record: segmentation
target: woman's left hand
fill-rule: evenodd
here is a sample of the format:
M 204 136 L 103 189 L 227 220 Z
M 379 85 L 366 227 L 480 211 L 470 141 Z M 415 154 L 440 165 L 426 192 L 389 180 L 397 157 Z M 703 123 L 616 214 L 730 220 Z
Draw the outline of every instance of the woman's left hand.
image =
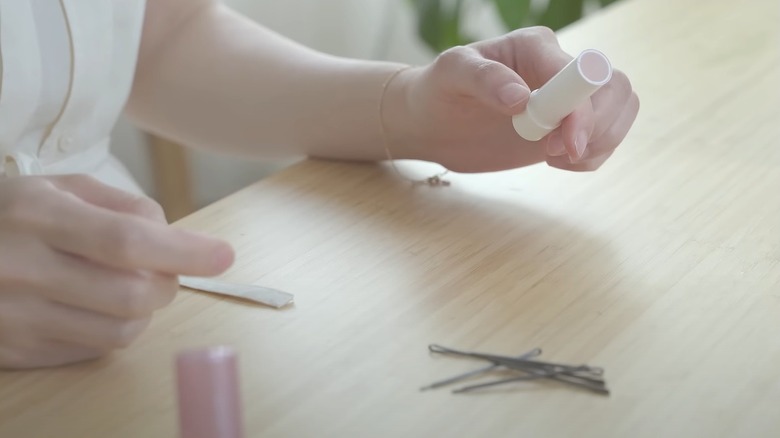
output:
M 561 49 L 554 33 L 548 28 L 535 27 L 517 30 L 505 36 L 451 49 L 443 53 L 429 66 L 404 70 L 388 86 L 384 106 L 384 119 L 390 147 L 399 158 L 413 158 L 436 162 L 451 170 L 459 172 L 480 172 L 504 170 L 546 161 L 550 166 L 571 171 L 591 171 L 600 167 L 611 155 L 627 134 L 635 119 L 639 108 L 639 101 L 625 73 L 615 69 L 611 80 L 576 110 L 562 121 L 561 126 L 537 142 L 529 142 L 520 137 L 512 127 L 511 116 L 524 110 L 531 90 L 539 88 L 574 58 Z

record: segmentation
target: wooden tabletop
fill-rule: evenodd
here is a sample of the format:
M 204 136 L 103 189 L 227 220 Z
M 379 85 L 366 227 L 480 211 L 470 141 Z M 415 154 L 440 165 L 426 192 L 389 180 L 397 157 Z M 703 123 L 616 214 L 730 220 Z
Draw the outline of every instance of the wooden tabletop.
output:
M 61 369 L 0 374 L 0 437 L 173 437 L 177 431 L 171 359 L 182 348 L 224 344 L 235 346 L 240 355 L 246 426 L 251 437 L 509 436 L 550 437 L 780 437 L 780 179 L 779 16 L 777 0 L 627 0 L 563 32 L 563 46 L 572 53 L 589 46 L 601 49 L 630 76 L 643 102 L 638 122 L 618 153 L 598 173 L 573 174 L 541 166 L 495 174 L 451 176 L 452 187 L 410 187 L 386 166 L 305 161 L 182 220 L 180 225 L 222 236 L 234 244 L 240 257 L 226 279 L 272 286 L 296 294 L 296 304 L 284 311 L 193 292 L 182 292 L 173 305 L 157 314 L 152 326 L 133 347 L 100 361 Z M 420 393 L 419 386 L 480 365 L 474 361 L 429 355 L 428 344 L 512 355 L 541 346 L 543 359 L 603 366 L 612 393 L 608 398 L 553 382 L 518 384 L 472 394 L 453 395 L 448 388 Z M 428 176 L 437 167 L 416 163 L 400 166 L 409 175 Z

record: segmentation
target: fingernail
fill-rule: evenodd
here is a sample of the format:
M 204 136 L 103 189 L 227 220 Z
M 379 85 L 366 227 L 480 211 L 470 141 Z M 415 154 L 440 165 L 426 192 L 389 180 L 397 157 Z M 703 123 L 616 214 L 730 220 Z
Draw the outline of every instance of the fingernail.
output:
M 527 98 L 528 94 L 527 89 L 516 83 L 511 83 L 503 86 L 499 91 L 498 96 L 502 103 L 511 108 L 516 106 L 523 102 Z
M 561 156 L 566 154 L 566 150 L 561 135 L 557 131 L 552 133 L 551 133 L 548 139 L 546 150 L 549 156 Z
M 588 143 L 589 135 L 584 131 L 580 131 L 577 135 L 575 139 L 575 148 L 577 156 L 576 159 L 582 158 Z

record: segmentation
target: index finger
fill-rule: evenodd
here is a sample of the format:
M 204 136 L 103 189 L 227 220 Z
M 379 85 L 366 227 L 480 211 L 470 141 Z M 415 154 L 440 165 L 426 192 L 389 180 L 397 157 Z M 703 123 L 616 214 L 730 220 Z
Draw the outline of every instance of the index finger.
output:
M 555 34 L 551 29 L 541 26 L 517 29 L 504 36 L 475 43 L 474 47 L 487 58 L 507 65 L 520 75 L 532 90 L 541 87 L 571 61 L 573 57 L 561 48 Z
M 69 174 L 67 175 L 55 175 L 47 177 L 58 189 L 72 193 L 84 201 L 93 205 L 118 212 L 132 214 L 166 223 L 164 212 L 162 208 L 158 203 L 147 197 L 124 191 L 102 183 L 89 175 L 77 174 Z
M 232 248 L 225 242 L 188 231 L 174 228 L 162 223 L 130 214 L 120 213 L 100 208 L 84 201 L 71 194 L 65 193 L 50 204 L 50 219 L 44 226 L 43 234 L 46 242 L 57 250 L 84 257 L 96 262 L 123 269 L 142 269 L 178 275 L 203 276 L 212 276 L 220 274 L 232 264 L 234 257 Z

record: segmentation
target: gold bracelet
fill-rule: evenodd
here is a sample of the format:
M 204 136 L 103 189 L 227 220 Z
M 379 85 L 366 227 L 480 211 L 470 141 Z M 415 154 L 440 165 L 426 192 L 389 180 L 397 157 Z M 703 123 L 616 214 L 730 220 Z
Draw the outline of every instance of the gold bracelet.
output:
M 378 110 L 380 129 L 382 141 L 386 156 L 396 174 L 412 183 L 414 185 L 426 184 L 430 186 L 449 186 L 450 182 L 441 178 L 450 171 L 446 170 L 430 177 L 423 179 L 413 179 L 403 174 L 397 167 L 391 153 L 385 127 L 384 118 L 383 106 L 387 89 L 392 81 L 401 73 L 413 67 L 411 66 L 405 66 L 396 70 L 386 79 L 382 85 L 381 94 L 379 101 L 379 106 Z

